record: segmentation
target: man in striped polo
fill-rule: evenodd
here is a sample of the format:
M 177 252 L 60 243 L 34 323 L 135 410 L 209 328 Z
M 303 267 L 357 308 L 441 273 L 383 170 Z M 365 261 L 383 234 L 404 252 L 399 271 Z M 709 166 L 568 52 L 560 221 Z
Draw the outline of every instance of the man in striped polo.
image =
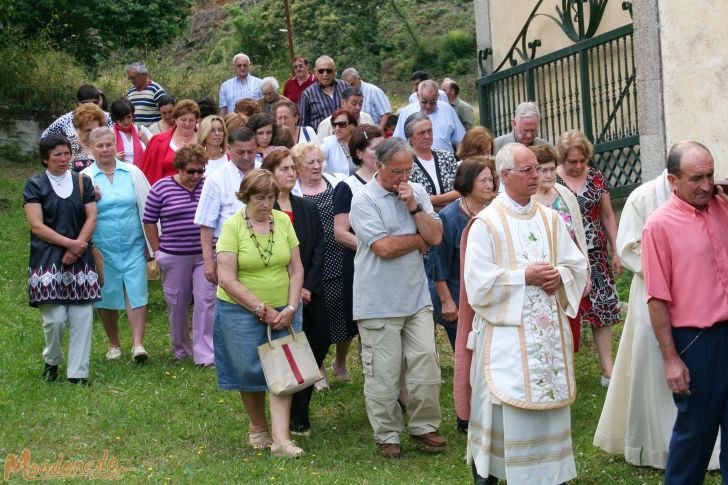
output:
M 164 88 L 150 79 L 147 67 L 143 62 L 138 61 L 127 65 L 127 78 L 133 85 L 127 92 L 126 96 L 135 108 L 134 115 L 135 123 L 145 126 L 148 126 L 160 120 L 161 117 L 157 103 L 162 96 L 166 94 Z

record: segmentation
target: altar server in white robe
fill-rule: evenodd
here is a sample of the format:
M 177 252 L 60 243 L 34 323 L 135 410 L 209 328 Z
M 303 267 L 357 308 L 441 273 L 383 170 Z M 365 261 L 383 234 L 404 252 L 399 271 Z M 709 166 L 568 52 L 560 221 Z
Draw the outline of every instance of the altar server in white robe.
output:
M 612 375 L 593 443 L 597 447 L 609 453 L 624 454 L 626 461 L 634 465 L 664 469 L 667 461 L 668 447 L 677 412 L 671 392 L 665 380 L 664 363 L 651 325 L 646 298 L 646 292 L 641 261 L 641 246 L 642 232 L 647 218 L 672 195 L 672 189 L 667 179 L 666 169 L 656 178 L 646 182 L 632 192 L 626 202 L 621 214 L 615 248 L 623 265 L 633 273 L 629 297 L 629 304 Z M 718 456 L 719 448 L 716 444 L 708 469 L 719 469 Z
M 575 399 L 575 386 L 572 337 L 567 317 L 575 315 L 588 278 L 587 262 L 583 254 L 573 242 L 563 221 L 556 212 L 530 200 L 537 189 L 540 167 L 534 154 L 522 144 L 508 144 L 501 149 L 496 158 L 497 169 L 505 191 L 474 219 L 465 238 L 463 279 L 467 302 L 473 311 L 473 319 L 461 319 L 456 346 L 456 367 L 470 368 L 469 390 L 456 383 L 456 405 L 462 410 L 463 395 L 469 395 L 468 463 L 474 464 L 476 483 L 495 483 L 496 478 L 505 479 L 510 484 L 549 485 L 562 483 L 576 477 L 571 438 L 570 405 Z

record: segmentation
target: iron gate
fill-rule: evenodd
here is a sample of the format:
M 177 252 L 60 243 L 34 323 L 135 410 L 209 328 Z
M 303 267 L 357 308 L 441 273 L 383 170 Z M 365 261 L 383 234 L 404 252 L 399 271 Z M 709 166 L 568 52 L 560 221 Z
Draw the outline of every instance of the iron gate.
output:
M 629 24 L 601 35 L 580 41 L 568 47 L 481 78 L 478 82 L 481 123 L 489 128 L 496 137 L 510 132 L 513 113 L 518 104 L 527 100 L 537 101 L 541 111 L 540 136 L 553 144 L 562 132 L 574 128 L 582 130 L 594 144 L 593 164 L 606 175 L 613 197 L 624 197 L 641 182 L 641 171 L 634 58 L 633 53 L 633 26 Z

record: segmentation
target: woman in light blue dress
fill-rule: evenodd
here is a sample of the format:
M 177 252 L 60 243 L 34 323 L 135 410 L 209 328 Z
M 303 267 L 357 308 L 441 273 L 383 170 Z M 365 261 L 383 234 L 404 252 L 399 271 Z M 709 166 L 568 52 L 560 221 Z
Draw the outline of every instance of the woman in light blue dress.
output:
M 90 139 L 95 162 L 83 171 L 93 180 L 97 197 L 98 221 L 93 237 L 94 242 L 104 257 L 104 285 L 101 291 L 102 300 L 95 304 L 109 339 L 109 347 L 106 357 L 110 360 L 120 359 L 122 352 L 118 328 L 119 310 L 125 310 L 131 329 L 132 344 L 131 357 L 135 362 L 145 361 L 149 356 L 143 344 L 147 312 L 146 307 L 148 299 L 146 263 L 151 251 L 145 238 L 142 225 L 142 214 L 150 187 L 142 172 L 136 167 L 116 159 L 115 136 L 111 129 L 103 127 L 92 130 Z

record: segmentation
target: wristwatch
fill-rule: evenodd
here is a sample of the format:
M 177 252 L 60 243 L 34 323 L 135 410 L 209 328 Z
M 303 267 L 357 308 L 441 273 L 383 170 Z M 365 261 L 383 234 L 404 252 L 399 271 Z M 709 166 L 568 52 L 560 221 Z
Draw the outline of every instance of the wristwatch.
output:
M 287 305 L 287 308 L 291 310 L 294 314 L 296 312 L 296 308 L 290 305 Z
M 414 215 L 413 216 L 422 211 L 423 211 L 423 209 L 422 205 L 418 203 L 415 209 L 410 211 L 409 210 L 410 215 Z

